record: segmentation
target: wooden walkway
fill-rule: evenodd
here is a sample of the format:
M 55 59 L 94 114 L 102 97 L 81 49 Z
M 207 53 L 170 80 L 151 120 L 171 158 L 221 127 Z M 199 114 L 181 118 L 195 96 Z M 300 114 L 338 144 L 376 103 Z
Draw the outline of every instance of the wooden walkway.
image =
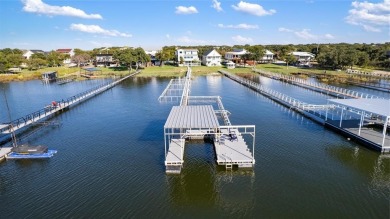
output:
M 75 105 L 81 102 L 99 94 L 115 86 L 121 82 L 139 73 L 139 71 L 119 79 L 112 82 L 100 85 L 99 86 L 76 95 L 69 98 L 65 100 L 57 101 L 55 103 L 48 106 L 38 111 L 29 114 L 25 116 L 12 121 L 8 123 L 4 123 L 0 124 L 0 134 L 9 134 L 13 131 L 15 132 L 19 130 L 37 122 L 48 118 L 54 115 L 58 112 L 73 105 Z
M 312 90 L 318 92 L 324 93 L 335 97 L 348 98 L 380 98 L 380 97 L 373 95 L 362 93 L 360 92 L 347 89 L 320 83 L 312 82 L 308 82 L 307 80 L 299 78 L 292 76 L 280 74 L 269 72 L 263 70 L 257 69 L 253 69 L 253 71 L 262 75 L 263 76 L 282 81 L 298 86 Z

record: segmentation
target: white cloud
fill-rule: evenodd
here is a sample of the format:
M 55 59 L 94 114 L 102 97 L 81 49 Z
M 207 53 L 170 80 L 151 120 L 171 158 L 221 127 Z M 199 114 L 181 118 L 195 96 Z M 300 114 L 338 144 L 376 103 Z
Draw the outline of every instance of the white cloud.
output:
M 282 32 L 295 32 L 292 30 L 287 28 L 281 27 L 277 29 L 279 30 L 277 31 Z
M 234 41 L 237 43 L 247 44 L 253 42 L 253 39 L 248 37 L 248 38 L 240 36 L 241 35 L 236 35 L 238 36 L 233 36 L 232 39 Z
M 178 14 L 193 14 L 198 13 L 197 9 L 193 6 L 188 7 L 182 6 L 178 6 L 177 8 L 176 6 L 176 10 L 175 13 Z
M 53 16 L 57 15 L 66 16 L 70 16 L 83 18 L 90 19 L 102 19 L 102 16 L 99 14 L 87 14 L 82 10 L 68 6 L 54 6 L 43 3 L 42 0 L 23 0 L 24 7 L 23 8 L 24 11 L 33 13 L 42 14 Z
M 190 44 L 202 44 L 206 43 L 206 41 L 197 39 L 194 39 L 187 36 L 183 36 L 177 39 L 177 41 L 181 43 Z
M 335 37 L 331 34 L 327 33 L 329 34 L 325 34 L 324 37 L 326 39 L 334 39 Z
M 271 15 L 277 12 L 273 9 L 269 10 L 270 11 L 265 10 L 262 6 L 258 4 L 254 4 L 241 1 L 236 5 L 232 5 L 233 8 L 237 11 L 244 12 L 242 13 L 247 13 L 253 15 L 260 16 Z
M 218 11 L 219 12 L 223 11 L 222 7 L 221 6 L 221 2 L 219 2 L 216 0 L 212 0 L 213 4 L 212 7 Z
M 381 32 L 381 29 L 368 25 L 364 25 L 364 24 L 360 26 L 364 27 L 362 28 L 369 32 Z
M 93 25 L 75 24 L 71 24 L 70 29 L 72 30 L 84 32 L 89 33 L 102 34 L 102 35 L 118 37 L 131 37 L 132 35 L 130 34 L 122 33 L 116 30 L 106 30 L 97 25 Z
M 247 29 L 245 30 L 252 29 L 259 29 L 258 25 L 254 25 L 242 23 L 243 24 L 234 25 L 230 25 L 218 24 L 218 27 L 222 28 L 237 29 Z
M 93 45 L 95 47 L 112 47 L 112 44 L 105 42 L 101 43 L 103 42 L 91 41 L 89 41 L 89 43 Z
M 375 32 L 381 32 L 380 27 L 388 28 L 390 24 L 390 0 L 384 0 L 383 2 L 375 3 L 371 3 L 366 1 L 364 2 L 358 2 L 356 1 L 351 3 L 352 9 L 349 10 L 349 14 L 346 18 L 346 22 L 350 24 L 359 26 L 363 27 L 366 31 Z
M 310 29 L 294 30 L 282 27 L 281 27 L 277 29 L 279 30 L 277 31 L 282 32 L 292 33 L 298 38 L 310 41 L 311 40 L 317 40 L 324 39 L 328 40 L 335 39 L 335 38 L 332 34 L 328 33 L 324 35 L 319 35 L 311 33 Z
M 304 29 L 301 31 L 295 31 L 294 33 L 297 37 L 307 40 L 312 39 L 316 39 L 319 37 L 315 35 L 310 33 L 309 31 L 311 30 L 307 29 Z

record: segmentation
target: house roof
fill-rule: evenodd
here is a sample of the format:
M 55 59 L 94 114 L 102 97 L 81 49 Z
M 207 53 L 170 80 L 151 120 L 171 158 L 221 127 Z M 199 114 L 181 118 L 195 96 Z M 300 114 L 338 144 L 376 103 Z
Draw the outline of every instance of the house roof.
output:
M 272 51 L 266 50 L 265 53 L 265 55 L 274 55 L 274 53 L 270 52 Z
M 309 56 L 314 58 L 316 56 L 314 54 L 307 52 L 292 52 L 293 55 L 298 56 Z
M 68 53 L 72 51 L 72 49 L 58 49 L 55 51 L 62 53 Z
M 230 52 L 226 52 L 226 54 L 230 54 L 241 55 L 245 54 L 248 52 L 244 49 L 234 49 L 234 50 Z
M 42 50 L 29 50 L 33 53 L 44 53 L 44 51 Z
M 214 50 L 215 52 L 216 53 L 220 56 L 221 56 L 215 49 L 211 49 L 209 50 L 204 52 L 203 55 L 203 56 L 207 56 L 210 55 Z

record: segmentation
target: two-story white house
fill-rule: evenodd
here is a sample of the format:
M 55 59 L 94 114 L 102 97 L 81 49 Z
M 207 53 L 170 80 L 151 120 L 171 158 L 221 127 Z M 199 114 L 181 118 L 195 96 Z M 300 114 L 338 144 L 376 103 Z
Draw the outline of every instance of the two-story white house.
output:
M 62 54 L 66 54 L 69 55 L 69 58 L 65 59 L 63 62 L 63 64 L 67 65 L 71 64 L 72 60 L 71 62 L 73 56 L 75 55 L 74 50 L 72 49 L 58 49 L 55 51 Z
M 177 49 L 175 53 L 176 59 L 177 61 L 179 66 L 198 66 L 200 65 L 200 61 L 198 55 L 198 50 L 196 49 Z
M 214 49 L 213 49 L 206 51 L 202 56 L 202 64 L 206 66 L 221 66 L 221 60 L 222 56 Z
M 273 62 L 274 60 L 274 53 L 270 52 L 272 51 L 266 50 L 265 49 L 265 53 L 264 55 L 261 59 L 260 62 L 266 63 L 269 62 Z
M 27 50 L 23 52 L 23 57 L 26 59 L 30 59 L 30 57 L 34 54 L 45 54 L 45 52 L 41 50 Z
M 311 53 L 307 52 L 292 52 L 291 54 L 295 56 L 299 65 L 310 65 L 310 61 L 314 59 L 315 57 L 315 55 Z

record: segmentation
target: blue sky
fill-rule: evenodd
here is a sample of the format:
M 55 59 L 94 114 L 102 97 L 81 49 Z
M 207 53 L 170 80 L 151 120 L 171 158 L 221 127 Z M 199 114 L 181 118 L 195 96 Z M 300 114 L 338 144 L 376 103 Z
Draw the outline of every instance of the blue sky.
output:
M 178 0 L 66 0 L 0 0 L 0 48 L 39 49 L 47 51 L 62 48 L 77 48 L 88 50 L 99 47 L 122 46 L 142 47 L 147 50 L 158 49 L 165 45 L 182 45 L 188 46 L 195 45 L 280 44 L 333 43 L 345 42 L 350 43 L 382 43 L 390 41 L 390 0 L 347 1 L 343 0 L 318 1 L 314 0 L 266 0 L 262 1 L 248 0 L 198 0 L 194 1 Z

